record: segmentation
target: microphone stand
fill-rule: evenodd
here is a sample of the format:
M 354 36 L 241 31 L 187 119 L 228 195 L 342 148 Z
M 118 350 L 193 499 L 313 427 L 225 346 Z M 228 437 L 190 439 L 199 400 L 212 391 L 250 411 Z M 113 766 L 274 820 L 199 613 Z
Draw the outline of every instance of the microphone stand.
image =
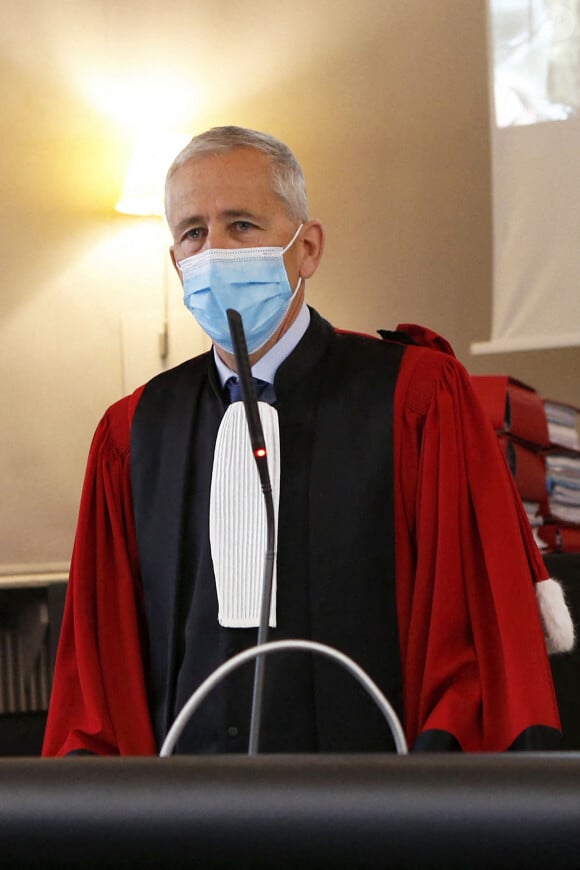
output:
M 251 370 L 241 315 L 235 309 L 228 309 L 227 314 L 250 439 L 251 447 L 258 471 L 265 504 L 267 528 L 267 542 L 264 566 L 259 625 L 258 630 L 257 645 L 264 645 L 268 638 L 276 544 L 275 537 L 275 518 L 271 483 L 267 461 L 267 452 Z M 248 755 L 258 755 L 263 699 L 263 691 L 266 660 L 266 654 L 259 654 L 256 658 L 254 676 Z

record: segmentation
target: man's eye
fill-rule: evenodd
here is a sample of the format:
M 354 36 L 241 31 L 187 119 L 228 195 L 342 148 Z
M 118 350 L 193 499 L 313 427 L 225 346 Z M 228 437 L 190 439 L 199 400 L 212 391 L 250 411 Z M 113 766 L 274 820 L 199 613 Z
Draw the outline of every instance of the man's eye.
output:
M 240 232 L 246 232 L 251 229 L 255 228 L 255 225 L 249 221 L 245 220 L 240 220 L 235 223 L 235 228 Z
M 202 227 L 195 227 L 190 229 L 185 233 L 184 238 L 189 239 L 197 240 L 201 238 L 202 231 Z

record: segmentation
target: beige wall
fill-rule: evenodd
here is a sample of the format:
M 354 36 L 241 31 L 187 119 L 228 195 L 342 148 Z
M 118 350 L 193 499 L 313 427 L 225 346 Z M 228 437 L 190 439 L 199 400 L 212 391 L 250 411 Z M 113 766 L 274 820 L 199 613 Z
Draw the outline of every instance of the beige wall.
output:
M 0 522 L 0 564 L 43 564 L 68 560 L 84 464 L 91 434 L 104 408 L 133 382 L 123 377 L 128 361 L 139 374 L 156 365 L 156 329 L 161 317 L 164 281 L 171 298 L 172 360 L 204 347 L 196 325 L 183 314 L 176 280 L 163 270 L 164 231 L 154 220 L 118 217 L 113 211 L 134 137 L 137 99 L 118 102 L 132 88 L 145 93 L 148 117 L 192 133 L 213 124 L 236 123 L 268 130 L 293 145 L 309 179 L 312 213 L 326 224 L 329 236 L 324 262 L 309 289 L 310 301 L 339 326 L 369 331 L 407 321 L 424 323 L 448 336 L 470 371 L 506 371 L 537 386 L 544 394 L 580 403 L 579 349 L 471 359 L 469 342 L 489 338 L 491 258 L 489 134 L 484 0 L 296 0 L 291 4 L 272 0 L 217 0 L 201 5 L 182 0 L 36 0 L 14 5 L 3 2 L 0 41 L 2 162 L 0 168 L 2 203 L 0 324 L 2 511 Z

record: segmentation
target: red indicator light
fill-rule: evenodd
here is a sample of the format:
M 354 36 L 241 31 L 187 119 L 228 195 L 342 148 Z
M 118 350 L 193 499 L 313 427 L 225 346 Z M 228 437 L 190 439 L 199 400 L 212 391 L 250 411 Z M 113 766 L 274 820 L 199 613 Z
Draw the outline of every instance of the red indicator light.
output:
M 259 458 L 265 457 L 267 455 L 266 450 L 265 448 L 259 448 L 255 450 L 255 456 Z

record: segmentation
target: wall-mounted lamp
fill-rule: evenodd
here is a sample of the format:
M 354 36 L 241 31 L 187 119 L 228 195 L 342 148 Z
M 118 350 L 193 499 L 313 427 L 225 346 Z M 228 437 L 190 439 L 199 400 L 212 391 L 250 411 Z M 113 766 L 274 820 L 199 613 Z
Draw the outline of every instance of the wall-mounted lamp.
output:
M 164 212 L 164 182 L 167 171 L 172 161 L 189 140 L 189 136 L 183 134 L 163 133 L 161 134 L 149 134 L 139 141 L 130 159 L 121 197 L 115 207 L 117 211 L 125 214 L 141 216 L 162 216 Z

